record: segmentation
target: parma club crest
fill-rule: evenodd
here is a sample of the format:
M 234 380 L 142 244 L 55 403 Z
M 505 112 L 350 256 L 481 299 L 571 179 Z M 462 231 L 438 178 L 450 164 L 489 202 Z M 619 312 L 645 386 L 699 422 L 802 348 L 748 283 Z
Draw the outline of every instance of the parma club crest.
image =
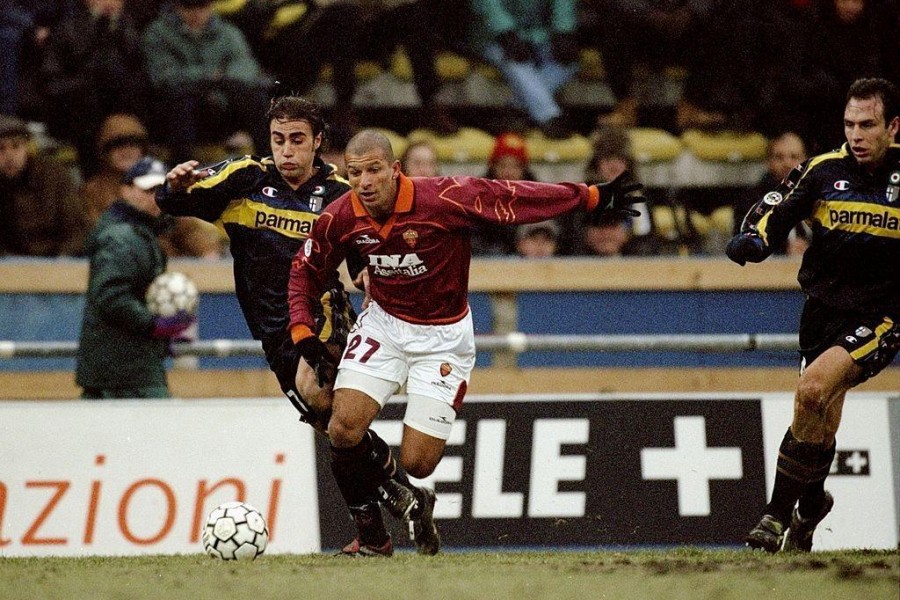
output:
M 889 181 L 886 190 L 886 195 L 888 202 L 892 203 L 897 202 L 900 197 L 900 171 L 893 171 L 889 176 Z

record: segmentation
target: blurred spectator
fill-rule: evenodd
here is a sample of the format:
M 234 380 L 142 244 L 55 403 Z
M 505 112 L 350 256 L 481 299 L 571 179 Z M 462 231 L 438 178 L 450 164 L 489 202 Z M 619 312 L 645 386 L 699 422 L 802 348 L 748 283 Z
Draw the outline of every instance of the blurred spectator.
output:
M 330 118 L 331 123 L 352 133 L 357 129 L 358 121 L 353 105 L 357 84 L 354 67 L 358 61 L 361 36 L 360 26 L 364 13 L 358 2 L 347 0 L 258 0 L 246 3 L 244 9 L 229 15 L 229 20 L 240 27 L 264 69 L 284 84 L 286 90 L 283 95 L 306 95 L 319 80 L 323 68 L 330 63 L 332 70 L 331 82 L 335 96 Z
M 98 128 L 107 115 L 120 112 L 125 112 L 143 116 L 146 111 L 146 99 L 149 88 L 137 30 L 123 10 L 124 0 L 83 0 L 83 4 L 72 17 L 60 22 L 52 31 L 48 40 L 42 66 L 42 75 L 48 103 L 56 109 L 48 111 L 47 118 L 50 134 L 54 137 L 72 143 L 78 152 L 78 162 L 84 177 L 92 176 L 97 166 L 94 160 L 93 144 Z
M 352 135 L 346 128 L 338 125 L 327 125 L 322 145 L 320 148 L 320 156 L 325 163 L 334 165 L 336 174 L 343 178 L 347 178 L 346 165 L 344 159 L 344 151 L 349 140 Z
M 523 258 L 546 258 L 556 255 L 557 243 L 559 236 L 559 227 L 555 221 L 548 220 L 536 223 L 517 226 L 516 235 L 516 253 Z
M 89 224 L 93 227 L 104 212 L 119 198 L 121 182 L 124 174 L 146 155 L 148 146 L 147 131 L 140 121 L 132 115 L 118 114 L 107 117 L 99 131 L 96 146 L 100 164 L 100 170 L 82 185 L 80 195 Z M 225 252 L 224 240 L 214 225 L 192 218 L 177 218 L 173 226 L 160 235 L 160 242 L 168 258 L 182 256 L 208 258 L 221 258 Z
M 98 131 L 95 150 L 99 167 L 98 171 L 84 182 L 80 190 L 80 194 L 86 215 L 92 227 L 100 217 L 118 197 L 122 179 L 126 171 L 146 154 L 148 146 L 148 136 L 146 128 L 136 116 L 125 114 L 114 114 L 106 118 Z
M 488 160 L 488 167 L 485 177 L 492 179 L 535 181 L 536 178 L 530 169 L 530 163 L 525 139 L 519 134 L 507 132 L 498 136 Z M 483 223 L 478 223 L 472 231 L 472 255 L 485 256 L 511 255 L 515 253 L 515 227 Z
M 553 97 L 559 88 L 573 78 L 578 69 L 579 50 L 575 33 L 577 21 L 575 0 L 469 0 L 473 15 L 470 27 L 473 48 L 502 73 L 510 87 L 515 100 L 548 138 L 566 137 L 572 132 L 561 108 Z
M 85 220 L 69 168 L 55 159 L 35 153 L 29 143 L 29 133 L 23 121 L 16 117 L 0 115 L 0 255 L 48 256 L 77 255 L 82 253 L 86 230 Z
M 0 5 L 0 114 L 16 115 L 42 118 L 40 106 L 43 102 L 32 89 L 34 81 L 39 78 L 36 73 L 40 66 L 41 56 L 52 25 L 65 16 L 69 16 L 71 9 L 69 1 L 40 0 L 1 0 Z
M 685 67 L 687 71 L 682 96 L 677 106 L 676 123 L 680 129 L 696 128 L 747 127 L 757 91 L 751 76 L 755 47 L 755 3 L 729 0 L 592 0 L 598 15 L 600 48 L 607 78 L 617 102 L 613 112 L 600 117 L 600 123 L 627 127 L 637 125 L 639 110 L 635 77 L 637 65 L 644 64 L 656 71 L 675 65 Z
M 886 32 L 878 21 L 879 16 L 873 0 L 823 0 L 817 4 L 812 25 L 806 30 L 808 38 L 806 49 L 808 61 L 801 66 L 803 75 L 808 76 L 808 94 L 803 105 L 808 121 L 806 129 L 802 132 L 816 154 L 839 146 L 844 138 L 842 126 L 846 91 L 856 78 L 871 77 L 889 77 L 889 57 L 884 55 L 889 44 L 900 45 L 898 38 L 900 31 Z M 887 40 L 881 39 L 885 34 L 890 36 Z
M 733 235 L 738 235 L 744 216 L 766 193 L 775 190 L 792 169 L 807 159 L 807 153 L 802 138 L 794 132 L 786 132 L 771 140 L 767 144 L 766 172 L 754 186 L 750 188 L 734 203 L 734 214 Z M 802 255 L 809 244 L 809 231 L 801 224 L 796 227 L 783 243 L 773 246 L 773 254 Z
M 147 156 L 135 164 L 122 179 L 120 198 L 103 215 L 91 233 L 87 243 L 87 251 L 90 258 L 90 270 L 76 362 L 76 383 L 83 388 L 82 399 L 164 398 L 169 396 L 164 363 L 170 343 L 197 321 L 194 316 L 181 312 L 166 317 L 153 315 L 146 305 L 145 294 L 153 279 L 165 271 L 167 260 L 156 238 L 170 219 L 162 217 L 154 196 L 156 189 L 165 184 L 166 169 L 159 160 Z
M 268 100 L 268 88 L 261 82 L 259 66 L 241 32 L 213 12 L 212 0 L 175 0 L 174 6 L 164 8 L 159 17 L 149 25 L 143 37 L 143 46 L 154 92 L 155 122 L 172 153 L 175 163 L 193 156 L 195 146 L 202 142 L 224 143 L 231 146 L 241 146 L 247 141 L 236 138 L 249 136 L 257 153 L 268 149 L 268 136 L 261 118 Z
M 763 29 L 763 54 L 757 71 L 764 77 L 760 86 L 760 129 L 770 137 L 788 130 L 795 131 L 808 143 L 813 154 L 823 153 L 840 145 L 844 138 L 842 128 L 845 91 L 857 77 L 883 77 L 894 80 L 900 77 L 897 64 L 900 54 L 897 36 L 900 29 L 900 8 L 895 0 L 822 0 L 818 2 L 799 0 L 780 0 L 775 3 Z
M 635 204 L 632 208 L 640 212 L 640 216 L 625 218 L 607 218 L 598 223 L 592 223 L 584 216 L 578 215 L 563 223 L 563 239 L 569 238 L 575 243 L 570 253 L 610 256 L 621 254 L 636 255 L 677 254 L 677 247 L 661 237 L 655 229 L 650 208 L 647 204 Z M 588 183 L 599 183 L 611 181 L 626 171 L 636 172 L 629 135 L 625 128 L 611 125 L 604 125 L 593 131 L 593 152 L 585 167 L 584 181 Z M 566 254 L 570 252 L 566 246 Z
M 446 107 L 436 102 L 435 97 L 440 89 L 441 84 L 435 69 L 435 55 L 439 41 L 436 34 L 435 20 L 441 16 L 435 12 L 435 3 L 424 0 L 363 0 L 359 3 L 367 12 L 360 47 L 364 57 L 388 64 L 392 53 L 398 45 L 403 47 L 410 61 L 413 81 L 421 103 L 419 122 L 420 127 L 432 130 L 443 135 L 454 133 L 459 128 L 449 114 Z
M 630 222 L 614 215 L 604 215 L 599 220 L 586 224 L 584 231 L 584 246 L 585 254 L 602 257 L 614 257 L 626 254 L 626 247 L 632 239 Z
M 403 173 L 410 177 L 433 177 L 439 175 L 439 166 L 437 154 L 435 147 L 429 141 L 419 141 L 409 145 L 406 149 L 401 157 L 401 162 Z

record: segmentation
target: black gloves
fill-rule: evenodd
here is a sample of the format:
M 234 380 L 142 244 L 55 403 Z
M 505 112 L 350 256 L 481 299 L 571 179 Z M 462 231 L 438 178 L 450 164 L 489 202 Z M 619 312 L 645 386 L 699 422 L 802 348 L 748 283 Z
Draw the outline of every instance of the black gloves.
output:
M 570 63 L 577 62 L 580 57 L 580 51 L 575 34 L 570 33 L 554 33 L 551 37 L 551 51 L 554 58 L 561 63 Z
M 729 259 L 743 267 L 746 262 L 757 263 L 763 261 L 770 254 L 763 240 L 757 235 L 753 233 L 742 233 L 733 237 L 726 246 L 726 254 Z
M 595 185 L 599 192 L 599 202 L 593 213 L 593 219 L 595 223 L 601 216 L 611 214 L 624 218 L 631 216 L 640 216 L 640 211 L 630 208 L 630 204 L 647 203 L 647 198 L 638 192 L 643 189 L 643 185 L 635 180 L 630 171 L 626 170 L 612 181 Z
M 338 362 L 325 345 L 316 335 L 312 335 L 304 338 L 295 344 L 301 356 L 313 370 L 316 374 L 318 385 L 322 387 L 333 381 L 337 371 Z
M 507 59 L 514 62 L 526 62 L 534 60 L 534 54 L 530 45 L 525 41 L 521 39 L 515 31 L 508 31 L 501 34 L 497 37 L 497 42 L 502 48 Z

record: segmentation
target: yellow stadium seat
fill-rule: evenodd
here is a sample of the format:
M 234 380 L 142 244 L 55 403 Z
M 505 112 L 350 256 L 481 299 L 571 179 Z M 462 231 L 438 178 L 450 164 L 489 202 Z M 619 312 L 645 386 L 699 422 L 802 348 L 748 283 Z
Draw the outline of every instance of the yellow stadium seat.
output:
M 682 142 L 675 136 L 662 129 L 634 127 L 628 130 L 628 135 L 632 149 L 632 154 L 636 162 L 640 163 L 670 161 L 676 159 L 684 149 Z
M 413 80 L 413 71 L 411 62 L 403 46 L 397 48 L 391 57 L 390 67 L 390 72 L 398 79 L 402 81 L 409 82 Z
M 493 148 L 495 138 L 486 132 L 475 128 L 461 127 L 456 134 L 441 136 L 430 130 L 422 129 L 416 129 L 407 136 L 408 142 L 428 141 L 434 146 L 440 162 L 486 162 Z
M 553 139 L 545 137 L 539 130 L 532 130 L 525 136 L 529 155 L 532 161 L 548 162 L 552 163 L 563 162 L 585 162 L 591 155 L 592 150 L 590 141 L 585 137 L 575 133 L 566 139 Z
M 715 132 L 705 132 L 691 129 L 684 132 L 681 137 L 684 146 L 694 154 L 697 158 L 710 161 L 731 162 L 754 161 L 765 159 L 767 139 L 762 134 L 754 132 L 748 133 L 741 133 L 729 131 Z
M 455 81 L 456 82 L 465 80 L 471 71 L 471 66 L 468 60 L 458 54 L 450 52 L 439 52 L 435 59 L 435 69 L 439 78 L 445 82 Z
M 581 50 L 579 60 L 579 68 L 578 77 L 583 80 L 588 81 L 601 81 L 605 79 L 605 71 L 601 54 L 596 48 L 586 48 Z

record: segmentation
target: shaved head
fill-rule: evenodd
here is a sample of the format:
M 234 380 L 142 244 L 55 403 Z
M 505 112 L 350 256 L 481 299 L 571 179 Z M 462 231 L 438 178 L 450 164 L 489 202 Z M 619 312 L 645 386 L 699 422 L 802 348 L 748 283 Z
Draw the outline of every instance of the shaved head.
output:
M 365 129 L 353 136 L 346 146 L 345 155 L 350 156 L 358 156 L 374 152 L 380 152 L 387 163 L 393 163 L 395 159 L 392 147 L 390 141 L 384 134 L 372 129 Z

